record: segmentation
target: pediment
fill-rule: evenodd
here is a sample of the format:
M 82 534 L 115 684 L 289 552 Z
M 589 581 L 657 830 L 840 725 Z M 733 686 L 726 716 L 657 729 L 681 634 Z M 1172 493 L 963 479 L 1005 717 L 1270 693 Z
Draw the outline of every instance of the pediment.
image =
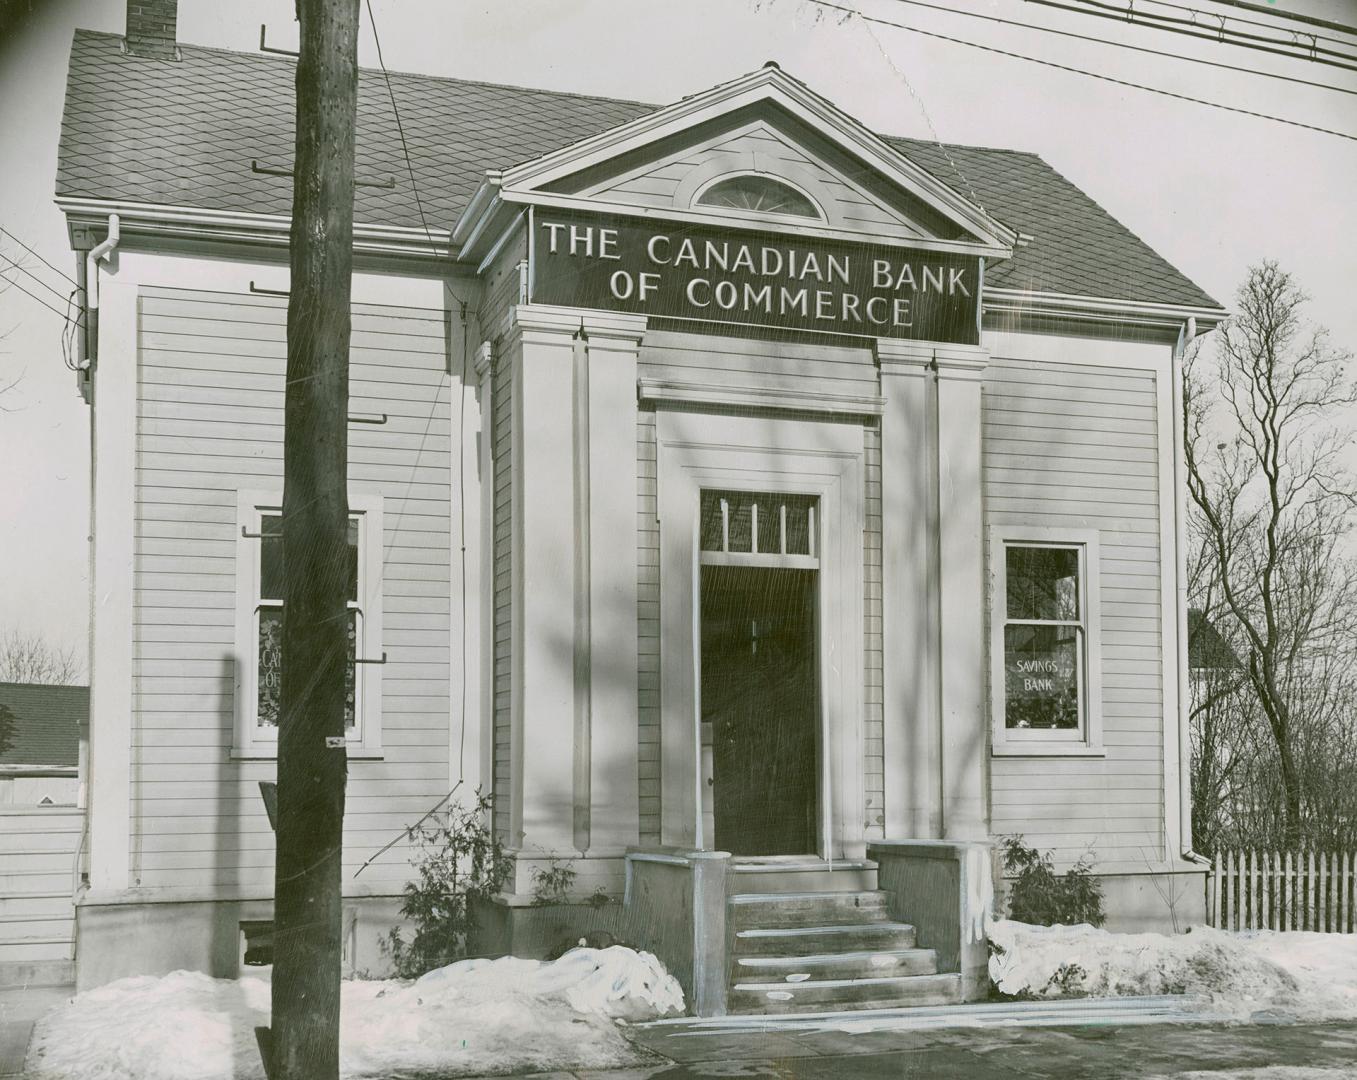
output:
M 843 240 L 885 243 L 1002 258 L 1010 256 L 1017 234 L 802 84 L 772 65 L 751 74 L 489 178 L 453 231 L 467 249 L 495 206 L 534 205 L 658 217 Z M 764 212 L 741 206 L 713 206 L 705 193 L 726 178 L 765 178 L 802 194 L 814 208 L 814 216 Z

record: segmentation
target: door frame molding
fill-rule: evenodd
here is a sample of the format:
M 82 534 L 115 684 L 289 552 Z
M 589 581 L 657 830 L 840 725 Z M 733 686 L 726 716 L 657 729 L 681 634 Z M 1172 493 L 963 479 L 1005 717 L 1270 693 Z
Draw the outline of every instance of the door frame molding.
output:
M 864 664 L 863 565 L 865 436 L 862 424 L 709 414 L 659 408 L 656 419 L 660 557 L 661 843 L 704 851 L 712 845 L 702 829 L 699 501 L 702 488 L 813 494 L 819 496 L 819 692 L 817 813 L 819 854 L 826 858 L 862 858 L 865 850 L 863 698 Z

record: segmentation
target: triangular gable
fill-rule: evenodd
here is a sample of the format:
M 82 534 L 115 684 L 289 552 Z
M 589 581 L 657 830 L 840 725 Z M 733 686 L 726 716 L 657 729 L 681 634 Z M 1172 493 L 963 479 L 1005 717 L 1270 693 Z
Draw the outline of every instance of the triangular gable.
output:
M 498 231 L 490 223 L 514 205 L 533 204 L 568 209 L 612 210 L 717 224 L 733 224 L 740 214 L 696 205 L 693 199 L 706 184 L 723 175 L 767 174 L 807 193 L 824 212 L 820 219 L 802 218 L 786 223 L 800 234 L 843 240 L 866 240 L 997 258 L 1009 257 L 1017 234 L 916 164 L 846 114 L 771 64 L 757 71 L 531 161 L 489 176 L 453 229 L 466 257 Z

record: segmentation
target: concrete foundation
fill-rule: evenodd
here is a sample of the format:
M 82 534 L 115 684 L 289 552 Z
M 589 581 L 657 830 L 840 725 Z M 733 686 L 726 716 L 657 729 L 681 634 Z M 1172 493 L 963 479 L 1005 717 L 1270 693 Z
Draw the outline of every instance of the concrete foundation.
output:
M 78 900 L 76 910 L 77 955 L 76 986 L 82 992 L 131 975 L 162 975 L 178 970 L 200 971 L 217 978 L 233 978 L 265 969 L 245 967 L 243 923 L 266 923 L 273 918 L 273 900 L 253 897 L 185 899 L 182 895 L 169 898 L 148 897 L 134 890 L 104 898 L 89 892 Z M 386 975 L 390 970 L 389 960 L 381 952 L 380 943 L 392 927 L 400 923 L 401 896 L 366 896 L 345 898 L 342 960 L 346 974 Z

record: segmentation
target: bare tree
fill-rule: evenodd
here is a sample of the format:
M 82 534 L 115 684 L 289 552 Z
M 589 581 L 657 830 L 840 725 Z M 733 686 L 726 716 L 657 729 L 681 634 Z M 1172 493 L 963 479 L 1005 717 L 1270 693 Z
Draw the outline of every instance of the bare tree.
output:
M 1348 719 L 1335 710 L 1346 694 L 1344 676 L 1357 623 L 1357 579 L 1341 545 L 1352 523 L 1353 486 L 1340 461 L 1350 437 L 1340 426 L 1342 410 L 1357 398 L 1344 366 L 1349 355 L 1329 345 L 1324 329 L 1307 326 L 1302 313 L 1306 299 L 1291 277 L 1271 261 L 1250 270 L 1237 295 L 1238 312 L 1219 333 L 1213 363 L 1201 349 L 1190 354 L 1185 370 L 1184 415 L 1188 490 L 1193 504 L 1192 530 L 1200 555 L 1194 576 L 1212 615 L 1238 653 L 1249 701 L 1263 722 L 1247 724 L 1248 707 L 1236 715 L 1235 737 L 1251 737 L 1270 743 L 1285 843 L 1294 846 L 1302 838 L 1307 761 L 1321 732 Z M 1233 749 L 1243 762 L 1254 748 L 1240 742 Z M 1240 808 L 1263 808 L 1255 799 Z
M 12 628 L 0 635 L 0 682 L 58 685 L 71 685 L 77 683 L 83 674 L 83 666 L 75 650 L 68 646 L 54 644 L 39 634 Z

